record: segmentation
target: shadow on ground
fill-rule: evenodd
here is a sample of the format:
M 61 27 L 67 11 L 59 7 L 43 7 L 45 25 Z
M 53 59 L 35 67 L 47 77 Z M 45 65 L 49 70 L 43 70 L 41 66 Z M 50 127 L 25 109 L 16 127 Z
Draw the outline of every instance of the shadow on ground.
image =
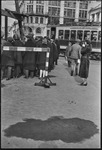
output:
M 57 77 L 55 75 L 49 75 L 49 78 Z
M 62 140 L 63 142 L 70 143 L 75 143 L 83 141 L 83 140 L 91 138 L 94 134 L 98 133 L 99 130 L 98 130 L 96 125 L 91 121 L 90 120 L 86 120 L 78 118 L 63 118 L 63 116 L 56 116 L 52 117 L 47 119 L 48 120 L 34 119 L 23 119 L 24 122 L 19 122 L 11 126 L 4 130 L 4 135 L 8 137 L 17 137 L 29 139 L 45 141 Z

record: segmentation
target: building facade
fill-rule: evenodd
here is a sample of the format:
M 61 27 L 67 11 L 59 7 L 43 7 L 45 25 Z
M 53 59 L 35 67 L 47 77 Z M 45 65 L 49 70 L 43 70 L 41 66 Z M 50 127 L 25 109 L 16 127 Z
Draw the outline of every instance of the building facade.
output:
M 101 20 L 101 11 L 102 7 L 101 9 L 101 4 L 100 2 L 97 6 L 93 7 L 89 10 L 89 19 L 93 22 L 97 22 L 98 23 L 99 22 L 100 24 Z
M 24 0 L 23 5 L 21 5 L 21 13 L 28 14 L 28 18 L 27 16 L 24 20 L 24 25 L 27 29 L 28 26 L 31 27 L 32 31 L 36 37 L 40 35 L 43 36 L 47 35 L 47 26 L 52 25 L 52 26 L 55 25 L 62 24 L 66 25 L 70 22 L 88 22 L 94 20 L 92 19 L 93 17 L 95 22 L 96 21 L 101 19 L 101 12 L 100 10 L 100 14 L 98 13 L 97 12 L 98 9 L 96 7 L 93 11 L 92 7 L 94 7 L 98 4 L 102 2 L 100 1 L 85 1 L 79 0 L 81 1 L 73 0 L 74 1 L 66 0 L 62 1 L 62 0 L 51 1 L 37 0 L 36 1 L 30 0 Z M 94 15 L 94 12 L 96 12 L 97 16 L 99 15 L 99 19 L 96 19 L 96 15 Z M 91 11 L 88 10 L 92 9 L 91 10 Z

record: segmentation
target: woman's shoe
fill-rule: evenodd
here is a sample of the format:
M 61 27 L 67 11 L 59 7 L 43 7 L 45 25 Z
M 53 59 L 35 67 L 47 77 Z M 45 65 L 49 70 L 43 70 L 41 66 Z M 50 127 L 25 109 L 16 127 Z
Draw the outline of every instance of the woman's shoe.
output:
M 73 76 L 73 70 L 71 70 L 71 76 Z
M 87 86 L 87 83 L 83 83 L 83 86 Z
M 83 82 L 79 85 L 83 86 L 87 86 L 87 82 L 85 83 Z

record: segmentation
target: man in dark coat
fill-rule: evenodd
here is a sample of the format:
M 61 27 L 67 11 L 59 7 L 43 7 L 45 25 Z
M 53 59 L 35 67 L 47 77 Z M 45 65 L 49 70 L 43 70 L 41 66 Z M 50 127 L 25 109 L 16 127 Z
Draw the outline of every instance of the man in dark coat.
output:
M 15 77 L 17 77 L 17 78 L 21 75 L 22 71 L 22 52 L 20 51 L 15 51 L 14 53 L 15 67 Z M 21 41 L 19 36 L 17 35 L 19 34 L 15 34 L 14 36 L 14 40 L 13 45 L 15 46 L 22 47 L 24 45 Z
M 48 38 L 47 40 L 48 46 L 50 49 L 49 62 L 49 72 L 54 69 L 54 51 L 53 46 L 50 39 Z
M 51 43 L 53 48 L 53 53 L 54 61 L 54 65 L 57 65 L 58 55 L 59 55 L 58 52 L 57 46 L 54 41 L 54 39 L 51 39 Z
M 59 39 L 56 39 L 55 42 L 57 46 L 58 55 L 58 59 L 59 59 L 60 49 L 60 44 Z M 57 62 L 56 63 L 57 65 Z
M 3 51 L 2 56 L 1 65 L 2 63 L 2 68 L 6 68 L 5 69 L 7 68 L 7 76 L 6 80 L 10 80 L 12 74 L 10 73 L 12 73 L 12 69 L 13 69 L 15 65 L 14 62 L 14 56 L 12 55 L 14 55 L 13 51 Z M 13 43 L 13 38 L 12 37 L 8 37 L 6 42 L 4 42 L 3 46 L 13 46 L 12 41 Z
M 3 54 L 3 47 L 5 42 L 7 42 L 7 41 L 3 39 L 4 35 L 3 31 L 1 31 L 1 62 L 0 66 L 1 70 L 1 80 L 2 80 L 4 75 L 5 67 L 4 68 L 2 64 L 3 58 L 2 60 Z
M 26 51 L 23 58 L 23 67 L 25 71 L 25 78 L 28 78 L 29 76 L 29 72 L 30 74 L 30 75 L 33 79 L 34 75 L 34 72 L 36 68 L 36 52 Z M 27 38 L 28 38 L 27 42 L 25 42 L 25 47 L 36 47 L 36 44 L 33 38 L 33 34 L 28 34 Z

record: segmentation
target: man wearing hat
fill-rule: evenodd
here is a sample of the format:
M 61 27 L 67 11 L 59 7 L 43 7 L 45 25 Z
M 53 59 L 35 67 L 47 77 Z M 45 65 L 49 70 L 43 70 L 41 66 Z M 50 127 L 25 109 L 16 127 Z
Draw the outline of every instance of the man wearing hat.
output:
M 81 54 L 81 46 L 79 45 L 81 41 L 78 39 L 77 39 L 76 43 L 71 46 L 71 53 L 70 58 L 72 59 L 71 62 L 71 76 L 78 74 L 79 73 L 79 69 Z M 76 72 L 76 67 L 77 68 L 77 74 Z
M 36 53 L 32 51 L 26 51 L 23 58 L 23 66 L 25 74 L 25 78 L 28 78 L 29 77 L 29 73 L 32 79 L 34 76 L 34 72 L 36 68 Z M 27 37 L 27 41 L 25 43 L 25 47 L 36 47 L 36 44 L 34 39 L 33 38 L 33 34 L 29 33 L 26 37 Z

